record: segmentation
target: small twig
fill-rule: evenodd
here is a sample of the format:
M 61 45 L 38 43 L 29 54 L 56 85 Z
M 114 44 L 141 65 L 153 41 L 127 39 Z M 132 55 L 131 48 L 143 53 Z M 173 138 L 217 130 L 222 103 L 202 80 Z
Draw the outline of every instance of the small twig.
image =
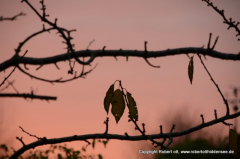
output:
M 23 145 L 24 148 L 26 146 L 22 139 L 22 136 L 21 138 L 17 137 L 15 138 L 18 139 Z
M 212 47 L 211 46 L 210 48 L 211 42 L 212 33 L 209 34 L 209 39 L 207 48 L 211 53 L 213 51 L 215 47 L 218 40 L 219 36 L 217 36 Z M 203 45 L 203 47 L 204 47 L 204 46 Z
M 39 137 L 38 137 L 35 135 L 33 135 L 27 132 L 20 126 L 18 127 L 25 133 L 32 137 L 34 137 L 38 139 L 39 140 L 43 139 Z
M 14 86 L 12 81 L 12 83 L 7 80 L 7 81 L 16 92 L 18 94 L 19 93 L 15 87 Z
M 204 122 L 204 118 L 202 114 L 200 115 L 202 119 L 202 124 L 206 123 Z
M 171 143 L 172 143 L 173 139 L 173 138 L 170 134 L 169 136 L 169 140 L 165 147 L 168 148 Z
M 228 123 L 227 124 L 224 120 L 222 123 L 227 126 L 230 126 L 234 124 Z
M 31 74 L 25 71 L 19 66 L 16 67 L 23 73 L 27 75 L 32 78 L 42 81 L 47 82 L 49 82 L 53 84 L 54 83 L 63 83 L 74 80 L 80 78 L 85 78 L 85 76 L 96 68 L 97 64 L 93 67 L 93 68 L 86 72 L 82 73 L 78 76 L 75 76 L 72 78 L 64 80 L 62 80 L 62 77 L 54 80 L 50 80 L 38 77 Z
M 106 46 L 103 46 L 102 51 L 103 53 L 105 50 Z
M 89 48 L 95 40 L 94 38 L 92 41 L 90 41 L 87 47 L 87 51 Z
M 175 125 L 173 125 L 170 131 L 172 133 L 175 128 Z
M 31 94 L 27 93 L 20 93 L 22 94 L 18 93 L 17 94 L 11 93 L 0 93 L 0 98 L 3 97 L 15 97 L 26 98 L 35 99 L 48 100 L 46 101 L 51 100 L 57 100 L 57 97 L 55 96 L 48 96 L 36 95 L 29 93 Z
M 215 119 L 217 119 L 217 111 L 218 110 L 214 109 Z
M 59 69 L 60 69 L 57 64 L 58 63 L 54 63 L 54 64 L 58 70 Z
M 145 136 L 146 129 L 145 131 L 145 125 L 146 124 L 142 123 L 143 131 L 142 131 Z
M 10 86 L 16 81 L 14 80 L 11 82 L 10 83 L 7 79 L 8 83 L 8 84 L 0 90 L 0 92 L 4 91 L 6 89 Z
M 164 133 L 163 132 L 162 129 L 162 125 L 158 126 L 160 127 L 160 134 Z
M 145 57 L 144 58 L 147 63 L 148 64 L 153 67 L 156 68 L 160 68 L 160 66 L 155 66 L 151 64 L 148 60 L 146 56 L 148 51 L 147 50 L 147 41 L 145 41 L 144 45 Z
M 40 65 L 40 66 L 35 69 L 38 70 L 44 65 Z
M 68 50 L 68 58 L 70 70 L 69 69 L 68 74 L 73 74 L 73 70 L 74 71 L 72 66 L 71 63 L 70 56 L 70 52 Z
M 92 144 L 87 140 L 85 140 L 83 141 L 87 142 L 88 145 Z
M 212 50 L 214 50 L 216 44 L 218 40 L 219 36 L 217 36 L 213 45 L 211 49 Z
M 209 36 L 208 47 L 206 48 L 210 49 L 211 41 L 212 33 L 210 33 Z
M 24 54 L 22 54 L 24 55 L 20 57 L 20 59 L 14 68 L 8 76 L 4 79 L 0 85 L 0 88 L 4 83 L 12 74 L 15 70 L 21 60 L 26 54 L 28 51 L 27 49 Z
M 17 19 L 17 17 L 21 16 L 25 16 L 26 14 L 22 12 L 10 18 L 5 18 L 2 16 L 0 17 L 0 21 L 9 20 L 9 21 L 13 21 Z
M 106 129 L 104 133 L 105 134 L 109 133 L 108 132 L 108 126 L 109 118 L 107 117 L 105 122 L 104 120 L 104 124 L 106 124 Z

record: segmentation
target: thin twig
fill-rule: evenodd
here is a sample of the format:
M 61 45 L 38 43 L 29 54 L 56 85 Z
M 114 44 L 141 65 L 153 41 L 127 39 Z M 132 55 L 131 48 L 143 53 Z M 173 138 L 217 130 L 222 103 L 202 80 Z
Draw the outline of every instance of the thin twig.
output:
M 15 66 L 14 68 L 8 76 L 4 79 L 0 85 L 0 87 L 4 84 L 6 80 L 10 77 L 15 70 L 21 60 L 26 54 L 28 51 L 27 49 L 26 51 L 23 55 L 23 57 L 22 55 L 19 61 Z
M 55 96 L 49 96 L 37 95 L 29 93 L 16 93 L 18 94 L 10 93 L 0 93 L 0 98 L 2 97 L 6 98 L 7 97 L 14 97 L 27 98 L 34 99 L 49 100 L 57 100 L 57 97 Z
M 221 91 L 219 87 L 218 88 L 218 84 L 216 84 L 216 83 L 209 72 L 201 58 L 202 57 L 198 54 L 197 54 L 201 62 L 208 74 L 210 78 L 216 87 L 222 98 L 226 106 L 226 116 L 230 115 L 229 114 L 229 106 L 227 101 Z
M 8 21 L 6 20 L 10 21 L 13 21 L 17 19 L 17 17 L 21 16 L 25 16 L 26 14 L 22 12 L 10 18 L 1 16 L 0 19 L 0 21 L 5 21 L 3 20 Z

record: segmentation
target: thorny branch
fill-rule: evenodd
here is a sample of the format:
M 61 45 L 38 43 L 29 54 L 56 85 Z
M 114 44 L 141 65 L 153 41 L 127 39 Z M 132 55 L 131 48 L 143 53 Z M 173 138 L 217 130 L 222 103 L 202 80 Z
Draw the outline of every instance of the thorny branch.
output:
M 28 0 L 23 0 L 20 2 L 25 2 L 37 15 L 44 23 L 46 23 L 51 26 L 55 29 L 57 30 L 60 35 L 65 41 L 62 43 L 65 43 L 67 45 L 67 49 L 66 47 L 68 53 L 73 55 L 73 56 L 78 63 L 84 65 L 89 65 L 94 58 L 93 56 L 86 62 L 79 60 L 75 54 L 75 50 L 73 49 L 74 45 L 74 44 L 71 43 L 72 38 L 73 39 L 70 34 L 72 34 L 70 33 L 77 30 L 68 30 L 64 28 L 59 27 L 57 24 L 57 18 L 56 18 L 54 23 L 48 20 L 47 17 L 49 17 L 49 15 L 45 13 L 46 9 L 46 5 L 44 4 L 44 0 L 41 0 L 40 2 L 42 6 L 41 10 L 43 11 L 42 15 L 30 4 Z M 72 70 L 72 67 L 69 69 Z
M 23 147 L 14 153 L 10 158 L 16 158 L 29 149 L 42 145 L 59 143 L 79 140 L 88 142 L 87 139 L 93 139 L 97 138 L 106 139 L 129 140 L 133 141 L 146 140 L 150 140 L 156 147 L 160 146 L 165 150 L 172 142 L 174 137 L 182 136 L 187 134 L 218 123 L 220 122 L 225 123 L 225 120 L 231 119 L 240 116 L 240 112 L 230 115 L 227 101 L 222 94 L 218 86 L 213 79 L 202 61 L 200 54 L 205 56 L 206 55 L 220 59 L 231 60 L 240 60 L 240 54 L 224 53 L 213 50 L 219 37 L 216 38 L 214 45 L 210 49 L 211 33 L 210 35 L 207 49 L 195 47 L 171 49 L 156 51 L 147 51 L 147 42 L 145 42 L 144 51 L 130 50 L 105 50 L 105 45 L 102 50 L 87 50 L 93 41 L 89 45 L 86 50 L 75 51 L 74 46 L 71 42 L 72 38 L 70 33 L 77 30 L 68 30 L 57 25 L 57 18 L 53 23 L 46 18 L 49 16 L 46 12 L 46 6 L 43 0 L 40 1 L 42 8 L 42 15 L 30 4 L 28 0 L 23 0 L 20 2 L 25 2 L 37 15 L 43 22 L 51 26 L 52 27 L 46 30 L 44 24 L 42 30 L 31 35 L 22 42 L 15 51 L 15 55 L 8 60 L 0 64 L 0 72 L 12 66 L 16 66 L 10 74 L 2 83 L 0 87 L 12 73 L 16 67 L 25 74 L 33 78 L 47 82 L 53 83 L 56 82 L 67 82 L 82 77 L 84 77 L 93 70 L 96 66 L 88 72 L 84 72 L 84 65 L 90 65 L 96 57 L 111 56 L 116 58 L 118 56 L 125 56 L 128 60 L 128 56 L 144 58 L 149 65 L 155 67 L 146 59 L 152 58 L 183 54 L 196 53 L 199 57 L 203 65 L 214 84 L 215 84 L 225 103 L 227 108 L 227 112 L 226 116 L 217 119 L 217 114 L 215 109 L 215 119 L 208 122 L 204 122 L 204 118 L 201 114 L 202 123 L 185 131 L 177 132 L 173 132 L 175 126 L 174 124 L 169 133 L 162 133 L 162 126 L 160 126 L 160 133 L 158 134 L 147 135 L 144 122 L 142 125 L 142 130 L 139 125 L 138 127 L 137 120 L 132 119 L 129 115 L 129 121 L 133 122 L 136 130 L 137 130 L 142 134 L 139 136 L 129 136 L 126 132 L 125 135 L 108 134 L 108 123 L 109 119 L 107 118 L 104 124 L 106 124 L 106 129 L 105 133 L 74 136 L 51 139 L 43 138 L 39 138 L 35 135 L 32 135 L 20 127 L 22 131 L 31 136 L 35 137 L 39 140 L 27 145 L 23 142 L 22 138 L 16 137 L 23 145 Z M 67 53 L 55 56 L 43 58 L 39 58 L 23 57 L 26 53 L 21 58 L 19 55 L 22 46 L 29 40 L 35 36 L 50 30 L 57 30 L 57 33 L 64 39 L 63 43 L 67 44 Z M 74 58 L 77 62 L 83 66 L 81 74 L 78 77 L 76 70 L 73 78 L 66 80 L 62 80 L 62 78 L 54 80 L 48 80 L 34 76 L 23 70 L 18 64 L 24 64 L 25 69 L 27 69 L 26 65 L 39 65 L 38 70 L 44 65 L 53 64 L 59 69 L 56 63 L 67 60 L 69 61 L 70 69 L 68 73 L 73 74 L 74 65 L 73 67 L 70 60 Z M 235 36 L 240 36 L 240 31 L 238 27 L 239 22 L 235 23 L 231 17 L 228 21 L 224 14 L 224 10 L 220 10 L 216 7 L 208 0 L 201 0 L 204 1 L 222 16 L 225 23 L 229 25 L 228 30 L 232 27 L 239 33 Z M 17 16 L 25 15 L 23 12 L 11 18 L 6 18 L 0 17 L 0 21 L 7 20 L 15 20 Z M 26 98 L 37 97 L 35 94 L 20 94 L 17 92 L 16 96 L 24 95 Z M 126 103 L 128 103 L 126 96 L 123 91 L 121 81 L 119 81 Z M 159 139 L 162 138 L 163 142 L 158 142 L 154 139 Z M 167 138 L 169 139 L 168 144 L 163 145 Z M 84 58 L 89 56 L 89 58 L 85 63 Z M 79 60 L 82 56 L 83 60 Z
M 201 129 L 221 122 L 226 120 L 235 118 L 239 116 L 240 116 L 240 112 L 237 112 L 237 113 L 222 117 L 208 122 L 202 123 L 197 126 L 191 128 L 180 132 L 174 132 L 154 134 L 148 135 L 133 136 L 124 134 L 125 135 L 109 134 L 104 133 L 98 134 L 76 135 L 66 137 L 49 139 L 45 137 L 44 140 L 40 140 L 36 141 L 24 146 L 15 152 L 9 159 L 14 159 L 21 155 L 23 153 L 28 150 L 42 145 L 51 144 L 56 144 L 65 142 L 78 141 L 84 141 L 90 139 L 112 139 L 119 140 L 132 141 L 136 141 L 145 140 L 151 138 L 151 139 L 170 138 L 170 142 L 171 142 L 173 138 L 181 136 L 197 131 Z M 168 144 L 165 146 L 169 146 Z
M 13 84 L 14 84 L 15 80 L 14 80 L 10 82 L 7 79 L 8 84 L 0 90 L 0 92 L 4 91 L 6 89 L 10 86 L 13 88 L 16 93 L 0 93 L 0 98 L 3 97 L 20 97 L 26 99 L 31 98 L 29 99 L 34 99 L 47 100 L 45 101 L 51 100 L 55 100 L 58 98 L 54 96 L 38 95 L 36 95 L 32 89 L 31 92 L 32 93 L 19 93 L 19 92 L 15 87 Z
M 236 31 L 237 32 L 236 37 L 240 36 L 240 29 L 238 28 L 239 22 L 236 23 L 236 22 L 231 19 L 233 18 L 229 18 L 229 20 L 225 17 L 224 10 L 220 10 L 215 6 L 213 4 L 210 0 L 201 0 L 207 3 L 208 5 L 208 6 L 212 7 L 215 11 L 221 15 L 224 21 L 222 22 L 228 25 L 229 27 L 226 29 L 234 28 Z M 240 38 L 238 38 L 238 41 L 240 41 Z
M 131 57 L 150 58 L 165 57 L 169 56 L 187 54 L 192 53 L 196 53 L 204 55 L 208 55 L 208 56 L 225 60 L 229 60 L 240 61 L 240 55 L 232 53 L 225 53 L 213 50 L 212 50 L 210 54 L 209 50 L 201 47 L 189 47 L 185 48 L 179 48 L 171 49 L 156 51 L 148 51 L 147 54 L 143 51 L 135 50 L 105 50 L 103 51 L 102 49 L 98 50 L 84 50 L 76 51 L 75 53 L 77 57 L 90 57 L 94 54 L 94 59 L 98 57 L 112 57 L 116 56 L 116 57 L 120 56 L 124 57 L 126 56 Z M 57 55 L 55 56 L 42 58 L 24 57 L 20 62 L 20 64 L 31 65 L 41 65 L 56 64 L 56 63 L 68 60 L 68 53 L 64 53 L 64 54 Z M 15 56 L 8 60 L 7 60 L 0 64 L 0 72 L 12 66 L 15 66 L 15 61 L 19 59 L 21 57 Z M 70 55 L 70 59 L 74 58 L 73 55 Z
M 44 0 L 40 1 L 42 6 L 41 11 L 42 9 L 42 15 L 32 6 L 28 0 L 23 0 L 20 2 L 25 2 L 37 15 L 43 22 L 51 26 L 51 28 L 45 29 L 44 23 L 42 30 L 35 33 L 26 38 L 24 41 L 19 43 L 19 45 L 15 51 L 15 55 L 10 59 L 0 64 L 0 72 L 12 66 L 16 66 L 16 61 L 19 61 L 20 56 L 18 55 L 20 52 L 23 45 L 32 38 L 40 34 L 45 32 L 49 32 L 52 30 L 57 30 L 57 33 L 64 39 L 63 43 L 67 44 L 67 53 L 60 55 L 50 57 L 42 58 L 36 58 L 26 57 L 22 58 L 19 64 L 24 64 L 25 69 L 27 69 L 26 65 L 39 65 L 38 69 L 45 65 L 49 64 L 53 64 L 59 69 L 57 62 L 68 60 L 69 62 L 70 69 L 67 74 L 74 74 L 74 77 L 70 79 L 64 80 L 60 78 L 54 80 L 50 80 L 34 76 L 24 70 L 19 66 L 18 67 L 19 70 L 32 78 L 43 81 L 52 83 L 57 82 L 62 82 L 60 83 L 71 81 L 78 78 L 83 78 L 94 69 L 84 72 L 84 65 L 90 65 L 96 57 L 103 57 L 112 56 L 116 58 L 118 56 L 126 56 L 128 60 L 128 56 L 136 57 L 140 57 L 144 58 L 147 63 L 148 64 L 153 67 L 158 67 L 160 66 L 155 66 L 151 64 L 148 60 L 148 58 L 152 58 L 184 54 L 188 55 L 190 53 L 196 53 L 204 55 L 204 57 L 207 55 L 212 57 L 229 60 L 240 60 L 240 55 L 229 53 L 223 53 L 213 50 L 217 40 L 217 38 L 212 48 L 206 48 L 208 49 L 190 47 L 188 48 L 184 48 L 170 49 L 159 51 L 147 51 L 147 42 L 145 42 L 144 47 L 144 51 L 130 50 L 104 50 L 106 49 L 98 50 L 88 50 L 89 47 L 94 40 L 90 43 L 86 50 L 75 51 L 73 48 L 75 46 L 71 42 L 72 38 L 70 33 L 77 30 L 68 30 L 57 25 L 57 18 L 53 23 L 46 18 L 50 16 L 46 12 L 46 5 L 44 4 Z M 73 57 L 78 63 L 82 65 L 82 72 L 78 77 L 76 74 L 76 70 L 74 73 L 74 65 L 73 67 L 70 61 Z M 90 57 L 88 61 L 84 63 L 84 57 Z M 81 60 L 77 59 L 82 57 L 83 61 L 79 61 Z M 22 13 L 18 14 L 22 16 Z M 211 33 L 210 38 L 211 40 Z
M 19 66 L 17 68 L 23 73 L 27 75 L 32 78 L 46 82 L 49 82 L 53 84 L 54 83 L 63 83 L 67 82 L 80 78 L 85 78 L 86 75 L 96 68 L 97 64 L 93 67 L 93 68 L 86 72 L 82 71 L 78 76 L 76 70 L 74 76 L 74 77 L 67 79 L 63 80 L 62 77 L 58 79 L 52 80 L 50 80 L 38 77 L 31 74 L 25 71 Z

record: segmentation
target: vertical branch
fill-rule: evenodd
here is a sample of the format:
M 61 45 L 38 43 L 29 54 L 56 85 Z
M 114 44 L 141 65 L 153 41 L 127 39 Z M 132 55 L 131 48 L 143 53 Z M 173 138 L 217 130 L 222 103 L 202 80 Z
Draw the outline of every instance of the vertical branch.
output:
M 197 54 L 201 62 L 208 74 L 212 82 L 213 82 L 221 96 L 226 106 L 226 116 L 230 115 L 229 114 L 229 106 L 227 101 L 223 95 L 219 87 L 218 88 L 218 84 L 216 84 L 216 83 L 209 72 L 202 60 L 200 55 L 198 54 Z

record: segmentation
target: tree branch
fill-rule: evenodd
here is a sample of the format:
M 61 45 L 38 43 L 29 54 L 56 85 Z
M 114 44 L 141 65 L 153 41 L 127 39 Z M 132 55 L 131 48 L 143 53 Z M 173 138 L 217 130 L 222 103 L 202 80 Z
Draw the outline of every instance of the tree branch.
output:
M 76 51 L 75 54 L 78 58 L 81 57 L 93 57 L 94 54 L 94 58 L 92 58 L 91 63 L 95 57 L 108 57 L 121 56 L 126 57 L 126 56 L 130 57 L 151 58 L 163 57 L 177 55 L 193 53 L 198 53 L 203 55 L 207 55 L 211 57 L 218 58 L 218 59 L 240 61 L 240 55 L 238 54 L 230 53 L 226 53 L 220 52 L 213 50 L 210 53 L 208 49 L 196 47 L 188 47 L 186 48 L 179 48 L 171 49 L 156 51 L 148 51 L 147 56 L 145 52 L 146 51 L 128 50 L 103 50 L 105 51 L 99 50 L 84 50 Z M 40 65 L 53 64 L 59 62 L 68 60 L 68 53 L 58 55 L 49 57 L 42 58 L 24 57 L 23 57 L 19 63 L 19 64 L 32 65 Z M 12 66 L 15 66 L 17 61 L 19 61 L 20 56 L 13 56 L 11 59 L 7 60 L 0 64 L 0 72 Z M 70 59 L 74 58 L 72 54 L 70 54 Z
M 152 139 L 169 138 L 172 142 L 172 138 L 185 135 L 199 130 L 206 127 L 222 122 L 229 119 L 235 118 L 239 116 L 240 116 L 240 112 L 234 114 L 210 121 L 206 123 L 201 123 L 200 125 L 196 126 L 184 131 L 178 132 L 174 132 L 158 134 L 154 134 L 143 136 L 144 135 L 136 136 L 123 135 L 113 134 L 108 134 L 104 133 L 98 134 L 76 135 L 75 135 L 67 137 L 57 138 L 47 139 L 46 137 L 42 139 L 29 144 L 24 146 L 15 152 L 9 159 L 15 159 L 23 153 L 28 150 L 36 147 L 48 144 L 54 144 L 66 142 L 77 141 L 85 141 L 88 139 L 114 139 L 119 140 L 134 141 L 147 140 L 146 136 Z
M 13 21 L 17 19 L 17 17 L 21 16 L 25 16 L 26 14 L 22 12 L 10 18 L 1 16 L 0 19 L 0 21 L 5 21 L 3 20 L 8 21 L 6 20 L 10 21 Z
M 201 62 L 204 67 L 204 68 L 208 74 L 212 82 L 213 82 L 221 96 L 226 106 L 226 116 L 229 115 L 229 106 L 227 101 L 221 91 L 218 85 L 217 83 L 216 85 L 216 83 L 212 77 L 210 73 L 206 67 L 203 61 L 202 60 L 200 55 L 198 54 L 197 54 Z
M 236 37 L 240 36 L 240 29 L 238 28 L 239 22 L 235 23 L 237 22 L 233 21 L 232 22 L 232 18 L 229 18 L 229 20 L 225 17 L 224 10 L 219 10 L 216 5 L 215 7 L 212 2 L 209 0 L 201 0 L 207 3 L 208 5 L 208 6 L 212 7 L 215 11 L 221 15 L 224 21 L 222 22 L 228 25 L 230 27 L 226 28 L 229 30 L 230 28 L 234 28 L 236 32 L 237 32 Z M 240 41 L 240 38 L 238 38 L 238 41 Z
M 34 99 L 49 100 L 57 100 L 57 97 L 55 96 L 36 95 L 28 93 L 23 93 L 19 94 L 13 93 L 0 93 L 0 98 L 3 97 L 14 97 L 27 98 Z
M 23 56 L 20 57 L 18 56 L 19 57 L 17 61 L 15 63 L 15 67 L 14 68 L 10 73 L 2 82 L 0 85 L 0 88 L 11 75 L 15 70 L 19 63 L 26 54 L 28 51 L 27 49 Z

